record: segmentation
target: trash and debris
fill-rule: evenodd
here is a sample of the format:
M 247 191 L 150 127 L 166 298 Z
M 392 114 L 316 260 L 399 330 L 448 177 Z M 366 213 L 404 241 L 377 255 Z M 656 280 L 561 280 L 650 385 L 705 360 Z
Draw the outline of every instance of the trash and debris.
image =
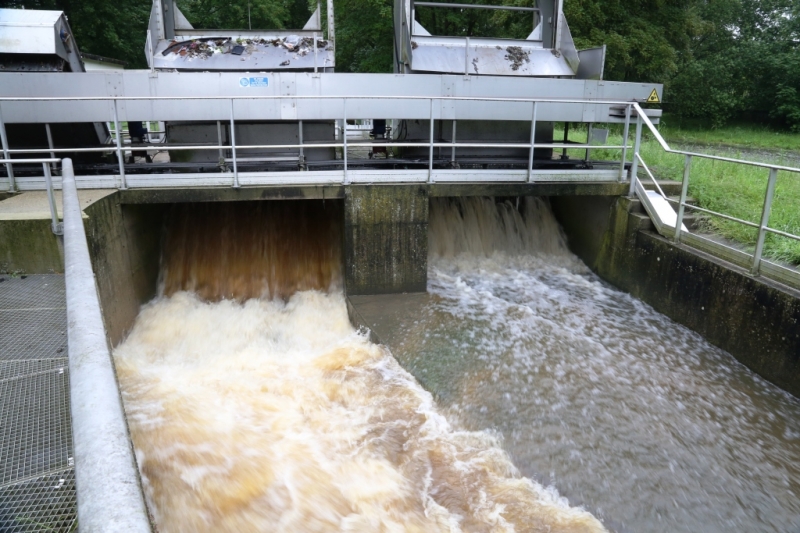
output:
M 521 47 L 515 46 L 510 46 L 505 49 L 507 53 L 504 58 L 511 62 L 511 67 L 513 71 L 517 71 L 521 67 L 523 63 L 529 63 L 530 61 L 529 57 L 530 51 L 523 50 Z
M 195 59 L 206 59 L 216 54 L 230 54 L 239 56 L 252 54 L 263 50 L 267 47 L 281 47 L 288 53 L 293 53 L 292 58 L 302 57 L 314 52 L 314 39 L 310 37 L 301 37 L 297 35 L 291 35 L 284 38 L 266 39 L 249 39 L 226 37 L 208 37 L 181 41 L 173 40 L 160 54 L 165 57 L 172 55 L 190 60 Z M 316 49 L 330 50 L 328 40 L 316 39 Z M 289 64 L 289 59 L 280 64 L 284 66 Z

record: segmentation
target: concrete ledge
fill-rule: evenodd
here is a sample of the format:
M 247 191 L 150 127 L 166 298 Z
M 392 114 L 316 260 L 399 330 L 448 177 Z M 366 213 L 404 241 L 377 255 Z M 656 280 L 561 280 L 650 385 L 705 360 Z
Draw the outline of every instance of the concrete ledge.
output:
M 217 187 L 213 188 L 147 189 L 130 189 L 119 192 L 119 203 L 128 204 L 202 202 L 238 201 L 293 199 L 325 199 L 344 198 L 344 187 L 340 185 L 330 186 L 285 186 L 226 188 Z
M 627 193 L 630 184 L 616 181 L 611 182 L 589 182 L 557 183 L 559 182 L 506 184 L 499 183 L 453 184 L 444 184 L 440 183 L 429 185 L 429 196 L 434 197 L 487 196 L 493 197 L 500 196 L 619 196 Z
M 78 509 L 78 524 L 81 532 L 119 532 L 150 533 L 151 529 L 143 495 L 105 332 L 74 179 L 71 160 L 65 158 L 63 162 L 65 265 L 67 306 L 71 412 L 72 417 Z

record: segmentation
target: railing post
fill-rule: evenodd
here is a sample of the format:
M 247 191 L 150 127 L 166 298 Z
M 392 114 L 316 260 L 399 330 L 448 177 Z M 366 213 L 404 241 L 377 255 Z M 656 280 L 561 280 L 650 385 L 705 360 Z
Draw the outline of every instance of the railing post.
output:
M 637 155 L 639 154 L 641 141 L 642 129 L 642 121 L 641 116 L 637 113 L 636 134 L 634 148 L 634 154 L 631 167 L 630 185 L 629 192 L 630 197 L 634 196 L 635 192 L 635 184 L 637 179 L 638 167 L 638 159 Z
M 233 171 L 234 177 L 233 184 L 233 188 L 239 188 L 239 182 L 236 147 L 235 134 L 234 104 L 234 99 L 230 99 L 230 136 L 232 151 Z
M 456 137 L 456 132 L 457 128 L 456 127 L 457 122 L 454 118 L 452 128 L 452 143 L 454 144 L 457 142 Z M 451 165 L 455 168 L 456 154 L 456 146 L 452 146 L 451 153 Z
M 685 204 L 687 196 L 689 179 L 692 159 L 691 155 L 685 155 L 684 172 L 678 209 L 675 229 L 674 238 L 674 242 L 679 243 L 681 235 L 682 228 L 685 210 Z
M 620 168 L 620 173 L 619 177 L 620 181 L 624 180 L 625 165 L 627 157 L 627 148 L 629 140 L 629 131 L 631 110 L 631 106 L 629 103 L 626 107 L 624 128 L 623 135 L 623 144 L 621 161 Z
M 768 227 L 772 204 L 776 183 L 778 170 L 771 167 L 768 182 L 759 230 L 751 273 L 755 276 L 759 274 L 766 233 L 766 227 Z
M 347 144 L 347 100 L 345 97 L 343 100 L 343 124 L 342 128 L 343 144 L 343 165 L 344 179 L 343 181 L 344 185 L 349 185 L 348 169 Z
M 530 145 L 527 173 L 527 182 L 531 183 L 532 179 L 532 173 L 534 157 L 535 132 L 536 128 L 537 118 L 537 101 L 532 102 L 532 107 L 530 141 L 531 147 Z
M 126 180 L 124 164 L 124 155 L 122 149 L 122 134 L 118 114 L 118 101 L 115 97 L 114 102 L 114 121 L 115 125 L 116 149 L 117 156 L 121 181 L 121 189 L 127 189 L 127 185 Z
M 50 124 L 46 122 L 45 126 L 48 143 L 48 147 L 50 148 L 50 155 L 51 159 L 56 159 L 56 154 L 51 150 L 54 150 L 54 144 L 52 136 Z M 51 163 L 51 168 L 55 171 L 57 163 Z
M 222 134 L 221 121 L 217 121 L 218 148 L 219 162 L 220 166 L 224 168 L 224 151 L 222 147 L 224 143 L 223 142 Z
M 300 119 L 299 124 L 298 135 L 300 148 L 299 149 L 299 166 L 304 168 L 305 164 L 303 141 L 303 121 Z
M 593 125 L 594 124 L 590 123 L 587 128 L 587 140 L 586 144 L 590 146 L 593 129 Z M 585 157 L 584 161 L 588 162 L 590 155 L 590 148 L 587 148 L 585 152 Z
M 52 178 L 49 165 L 46 163 L 42 163 L 44 175 L 46 183 L 48 198 L 52 221 L 51 226 L 52 232 L 57 235 L 63 235 L 63 225 L 59 224 L 54 195 L 52 182 Z
M 433 182 L 433 153 L 434 131 L 434 100 L 432 97 L 430 100 L 430 125 L 429 132 L 430 130 L 429 141 L 429 159 L 428 178 L 428 182 L 431 183 Z
M 0 106 L 0 140 L 2 144 L 4 159 L 10 160 L 9 147 L 5 124 L 2 115 L 2 110 Z M 9 192 L 16 192 L 16 186 L 12 163 L 9 162 L 5 164 L 9 181 Z

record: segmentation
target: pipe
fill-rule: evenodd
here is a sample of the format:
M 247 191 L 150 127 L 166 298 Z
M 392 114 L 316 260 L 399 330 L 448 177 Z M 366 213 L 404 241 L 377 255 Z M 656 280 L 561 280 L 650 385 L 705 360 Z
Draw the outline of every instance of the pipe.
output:
M 72 418 L 79 532 L 84 533 L 109 532 L 151 533 L 151 529 L 106 336 L 79 203 L 71 158 L 62 161 L 65 269 L 67 308 L 71 414 Z

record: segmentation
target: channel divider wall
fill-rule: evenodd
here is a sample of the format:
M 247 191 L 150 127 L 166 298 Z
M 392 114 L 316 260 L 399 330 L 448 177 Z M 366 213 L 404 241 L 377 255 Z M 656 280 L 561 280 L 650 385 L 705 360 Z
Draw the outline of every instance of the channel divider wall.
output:
M 77 192 L 71 159 L 63 159 L 63 184 L 64 240 L 70 382 L 70 393 L 78 508 L 78 525 L 80 533 L 118 532 L 148 533 L 152 531 L 145 503 L 104 325 Z

